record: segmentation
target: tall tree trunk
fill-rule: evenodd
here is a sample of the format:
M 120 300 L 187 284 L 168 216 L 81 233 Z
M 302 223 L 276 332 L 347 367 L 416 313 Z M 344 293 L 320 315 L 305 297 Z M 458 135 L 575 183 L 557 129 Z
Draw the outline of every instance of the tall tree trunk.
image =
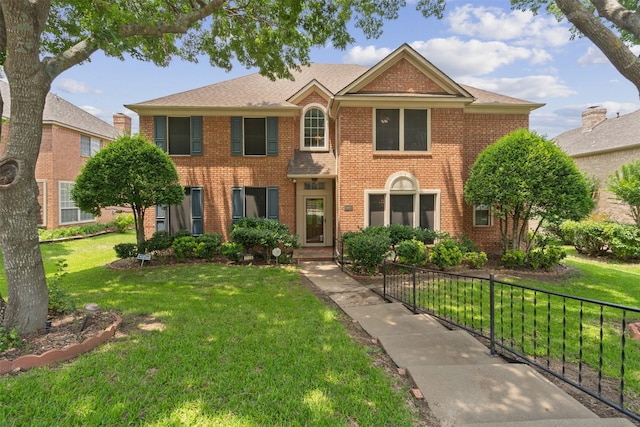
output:
M 8 140 L 5 153 L 0 159 L 0 245 L 4 258 L 5 272 L 8 285 L 8 300 L 3 323 L 6 328 L 16 327 L 20 333 L 26 333 L 45 327 L 48 305 L 48 292 L 37 232 L 37 214 L 40 208 L 37 199 L 38 189 L 35 177 L 35 167 L 38 157 L 42 134 L 42 122 L 45 99 L 50 87 L 51 79 L 39 57 L 40 38 L 49 10 L 48 1 L 34 2 L 13 1 L 1 3 L 7 37 L 5 72 L 10 84 L 11 100 L 11 112 Z

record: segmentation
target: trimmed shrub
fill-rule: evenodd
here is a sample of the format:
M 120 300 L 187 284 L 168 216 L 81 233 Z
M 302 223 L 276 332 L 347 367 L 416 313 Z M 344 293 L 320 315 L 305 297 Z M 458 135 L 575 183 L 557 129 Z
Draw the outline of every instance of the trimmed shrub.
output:
M 470 268 L 475 269 L 481 268 L 488 262 L 488 258 L 486 252 L 464 252 L 462 261 L 467 264 Z
M 354 270 L 370 274 L 377 272 L 391 246 L 391 239 L 388 231 L 383 226 L 380 230 L 374 227 L 370 227 L 359 232 L 354 232 L 343 235 L 343 239 L 345 244 L 345 252 L 352 262 Z
M 120 233 L 124 233 L 134 225 L 134 218 L 133 214 L 129 214 L 119 213 L 116 217 L 112 222 L 112 224 L 116 229 Z
M 616 258 L 627 261 L 640 258 L 640 228 L 633 225 L 613 223 L 608 223 L 605 228 L 608 239 L 608 245 L 611 251 Z
M 567 256 L 566 251 L 558 245 L 551 245 L 544 247 L 535 247 L 529 252 L 528 259 L 528 263 L 532 269 L 536 270 L 540 269 L 545 270 L 549 270 L 556 265 Z
M 404 240 L 397 245 L 396 254 L 400 263 L 410 265 L 424 265 L 428 259 L 426 245 L 421 241 L 414 239 L 410 240 Z
M 165 250 L 171 247 L 173 241 L 173 237 L 169 235 L 169 233 L 165 231 L 156 231 L 151 238 L 144 242 L 144 247 L 140 249 L 143 252 L 147 252 L 149 253 L 158 251 Z
M 138 252 L 136 244 L 132 243 L 119 243 L 114 246 L 114 249 L 118 258 L 121 259 L 131 258 L 136 256 Z
M 201 258 L 211 260 L 218 252 L 220 246 L 222 242 L 222 235 L 215 233 L 208 234 L 204 234 L 197 236 L 195 240 L 196 246 L 194 249 L 194 257 Z
M 431 249 L 430 260 L 431 262 L 441 268 L 451 267 L 459 265 L 462 261 L 463 253 L 458 243 L 452 239 L 445 239 L 438 243 Z
M 262 255 L 266 261 L 271 258 L 271 250 L 276 247 L 281 247 L 283 254 L 291 253 L 294 248 L 298 246 L 298 236 L 292 235 L 288 226 L 276 220 L 264 218 L 241 218 L 233 227 L 231 234 L 231 241 L 242 245 L 243 251 L 247 253 L 256 251 Z
M 231 261 L 238 262 L 243 251 L 243 248 L 241 244 L 232 242 L 224 242 L 220 247 L 220 254 L 224 256 Z
M 592 256 L 601 255 L 607 252 L 609 248 L 606 227 L 606 223 L 585 220 L 580 222 L 572 221 L 565 221 L 560 225 L 560 229 L 565 239 L 572 244 L 579 253 L 586 254 Z
M 195 257 L 195 253 L 197 245 L 196 240 L 193 236 L 185 236 L 174 239 L 172 246 L 174 253 L 179 261 L 182 262 L 187 258 L 191 258 Z
M 515 268 L 524 266 L 526 261 L 527 256 L 525 252 L 519 249 L 508 249 L 502 257 L 501 260 L 503 264 L 507 268 Z

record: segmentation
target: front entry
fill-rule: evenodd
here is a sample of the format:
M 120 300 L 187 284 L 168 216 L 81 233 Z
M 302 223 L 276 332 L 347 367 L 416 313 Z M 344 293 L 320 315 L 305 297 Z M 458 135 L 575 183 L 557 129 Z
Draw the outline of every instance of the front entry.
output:
M 320 244 L 324 243 L 325 229 L 324 231 L 325 223 L 325 198 L 317 198 L 307 197 L 305 200 L 305 220 L 306 224 L 305 243 L 308 244 Z
M 297 196 L 296 207 L 296 233 L 299 237 L 299 242 L 302 246 L 309 247 L 321 247 L 333 245 L 334 216 L 333 208 L 334 202 L 334 181 L 331 179 L 302 178 L 297 180 L 296 189 Z

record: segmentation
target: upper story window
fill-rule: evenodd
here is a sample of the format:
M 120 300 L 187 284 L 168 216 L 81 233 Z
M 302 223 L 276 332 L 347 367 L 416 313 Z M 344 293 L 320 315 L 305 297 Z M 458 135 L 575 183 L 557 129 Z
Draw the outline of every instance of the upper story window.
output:
M 323 150 L 327 148 L 326 139 L 326 127 L 327 123 L 324 111 L 317 106 L 313 106 L 305 111 L 303 118 L 303 124 L 302 129 L 303 133 L 302 137 L 303 141 L 303 149 L 308 150 Z
M 203 136 L 202 132 L 203 120 L 202 116 L 178 117 L 154 116 L 154 140 L 157 146 L 170 155 L 202 155 L 202 140 Z
M 101 148 L 101 140 L 97 138 L 91 137 L 85 135 L 81 135 L 81 156 L 86 157 L 91 157 L 95 155 Z
M 375 151 L 412 151 L 427 152 L 429 148 L 430 137 L 429 120 L 430 113 L 428 109 L 375 109 Z
M 231 154 L 235 156 L 251 156 L 278 155 L 278 117 L 231 117 Z

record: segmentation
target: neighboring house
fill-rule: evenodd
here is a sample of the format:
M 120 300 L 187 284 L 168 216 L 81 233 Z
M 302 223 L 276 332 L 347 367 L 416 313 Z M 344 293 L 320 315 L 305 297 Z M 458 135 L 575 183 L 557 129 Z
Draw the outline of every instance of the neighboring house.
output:
M 529 112 L 543 105 L 507 97 L 456 83 L 406 44 L 371 68 L 354 65 L 313 64 L 293 73 L 295 80 L 282 79 L 274 81 L 255 74 L 160 98 L 127 106 L 140 115 L 140 131 L 168 153 L 176 165 L 187 195 L 182 206 L 158 207 L 145 226 L 148 236 L 155 230 L 190 229 L 193 233 L 218 232 L 227 236 L 233 222 L 239 218 L 252 216 L 274 218 L 290 226 L 303 246 L 332 246 L 334 237 L 362 227 L 398 223 L 446 231 L 455 235 L 465 234 L 488 248 L 499 239 L 499 232 L 487 208 L 468 206 L 463 200 L 463 186 L 471 166 L 482 149 L 511 131 L 529 126 Z
M 603 108 L 592 107 L 582 112 L 582 127 L 562 133 L 553 139 L 557 145 L 573 158 L 579 169 L 588 176 L 595 176 L 599 182 L 599 186 L 596 196 L 596 205 L 592 214 L 604 216 L 612 221 L 633 223 L 627 207 L 616 200 L 615 196 L 606 190 L 608 177 L 613 174 L 624 164 L 640 159 L 640 110 L 611 119 L 606 118 L 607 111 Z
M 40 204 L 39 225 L 48 229 L 94 222 L 96 218 L 78 209 L 71 199 L 70 192 L 75 180 L 86 160 L 107 144 L 131 129 L 131 118 L 123 114 L 114 114 L 114 127 L 50 92 L 47 96 L 43 115 L 42 140 L 35 173 L 39 189 L 38 200 Z M 0 144 L 0 157 L 4 153 L 11 120 L 9 84 L 0 80 L 0 89 L 4 103 L 2 137 Z M 107 208 L 97 220 L 103 223 L 108 222 L 114 218 L 114 210 Z

